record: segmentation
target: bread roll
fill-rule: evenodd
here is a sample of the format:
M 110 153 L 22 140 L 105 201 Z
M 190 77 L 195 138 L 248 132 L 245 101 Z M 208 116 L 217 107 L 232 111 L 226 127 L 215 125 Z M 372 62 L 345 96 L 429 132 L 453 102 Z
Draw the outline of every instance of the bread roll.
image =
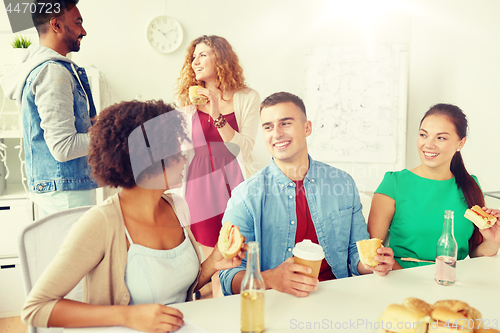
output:
M 486 229 L 491 227 L 497 222 L 497 218 L 493 215 L 487 213 L 482 210 L 482 208 L 477 205 L 474 205 L 471 209 L 467 209 L 464 215 L 464 217 L 465 217 L 471 221 L 480 229 Z
M 195 105 L 202 105 L 206 104 L 208 100 L 206 96 L 200 95 L 198 93 L 198 89 L 202 86 L 191 86 L 189 89 L 189 95 L 191 102 Z
M 368 240 L 363 240 L 356 242 L 357 247 L 361 263 L 373 267 L 377 266 L 380 263 L 373 259 L 376 254 L 377 256 L 377 249 L 382 247 L 382 240 L 377 238 L 373 238 Z
M 218 247 L 223 257 L 227 259 L 231 259 L 237 255 L 240 250 L 243 243 L 243 238 L 238 228 L 233 226 L 231 222 L 226 221 L 220 231 L 218 242 Z
M 430 317 L 426 313 L 397 304 L 390 304 L 383 313 L 379 321 L 384 323 L 379 332 L 413 333 L 423 333 L 427 332 Z

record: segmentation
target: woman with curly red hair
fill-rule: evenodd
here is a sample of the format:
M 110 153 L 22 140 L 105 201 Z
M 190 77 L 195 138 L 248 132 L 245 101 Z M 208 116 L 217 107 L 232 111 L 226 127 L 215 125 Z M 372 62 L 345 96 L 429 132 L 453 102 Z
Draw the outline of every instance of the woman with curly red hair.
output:
M 253 174 L 251 154 L 260 121 L 260 98 L 257 92 L 247 87 L 238 58 L 228 41 L 222 37 L 204 35 L 190 43 L 178 83 L 176 96 L 188 119 L 188 134 L 192 139 L 193 148 L 189 159 L 186 185 L 183 190 L 190 209 L 192 224 L 191 229 L 197 241 L 201 243 L 207 256 L 211 253 L 217 240 L 224 211 L 232 189 L 245 179 Z M 192 105 L 189 96 L 189 88 L 195 85 L 201 86 L 197 93 L 204 96 L 209 100 L 205 105 Z M 213 277 L 214 282 L 214 297 L 217 290 L 217 276 Z
M 167 305 L 192 300 L 194 292 L 200 289 L 217 270 L 238 266 L 244 256 L 243 250 L 232 260 L 224 259 L 218 249 L 201 264 L 199 247 L 189 229 L 189 213 L 186 202 L 180 197 L 167 191 L 180 186 L 185 159 L 180 150 L 182 142 L 188 140 L 184 131 L 185 121 L 183 116 L 171 106 L 160 101 L 131 101 L 113 105 L 103 110 L 90 130 L 89 161 L 93 176 L 98 183 L 121 188 L 120 192 L 87 211 L 73 226 L 56 256 L 38 280 L 27 299 L 22 312 L 23 321 L 34 327 L 76 327 L 125 326 L 144 332 L 175 331 L 183 325 L 183 316 L 180 311 Z M 64 298 L 83 279 L 84 288 L 83 303 Z

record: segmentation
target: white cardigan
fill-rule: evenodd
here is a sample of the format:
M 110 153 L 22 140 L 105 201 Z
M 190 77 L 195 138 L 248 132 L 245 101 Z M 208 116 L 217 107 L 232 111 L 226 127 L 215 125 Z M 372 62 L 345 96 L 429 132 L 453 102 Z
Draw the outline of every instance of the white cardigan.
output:
M 250 88 L 246 88 L 237 92 L 233 96 L 233 103 L 235 116 L 239 130 L 235 132 L 230 144 L 235 144 L 239 147 L 239 151 L 236 157 L 245 180 L 257 171 L 253 168 L 253 160 L 251 155 L 254 145 L 260 122 L 260 97 L 257 91 Z M 192 139 L 192 118 L 197 109 L 193 104 L 180 109 L 185 114 L 187 126 L 186 128 L 189 139 Z M 185 143 L 182 148 L 188 159 L 184 171 L 184 175 L 187 180 L 189 167 L 194 155 L 193 147 L 192 143 Z M 184 198 L 186 189 L 186 182 L 184 182 L 179 194 Z M 231 145 L 227 147 L 232 152 Z

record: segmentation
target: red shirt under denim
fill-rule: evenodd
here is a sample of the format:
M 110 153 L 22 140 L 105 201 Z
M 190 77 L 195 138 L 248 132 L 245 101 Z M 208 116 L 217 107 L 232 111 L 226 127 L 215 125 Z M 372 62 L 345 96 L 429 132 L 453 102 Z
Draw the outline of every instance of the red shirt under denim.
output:
M 293 182 L 296 184 L 295 193 L 296 191 L 296 204 L 297 228 L 296 232 L 295 243 L 299 243 L 305 239 L 309 239 L 314 243 L 319 244 L 318 241 L 316 231 L 311 216 L 308 205 L 302 180 Z M 326 260 L 327 259 L 323 259 L 321 265 L 318 279 L 321 281 L 331 280 L 336 278 Z

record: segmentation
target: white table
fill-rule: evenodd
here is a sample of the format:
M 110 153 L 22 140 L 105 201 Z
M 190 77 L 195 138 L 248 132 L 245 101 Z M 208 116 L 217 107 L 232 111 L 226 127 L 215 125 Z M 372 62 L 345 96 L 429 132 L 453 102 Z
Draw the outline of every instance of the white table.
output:
M 500 326 L 500 260 L 498 256 L 463 260 L 457 263 L 457 283 L 453 286 L 441 286 L 434 282 L 434 265 L 390 272 L 387 277 L 380 277 L 374 274 L 324 282 L 320 283 L 317 291 L 305 298 L 301 298 L 271 290 L 266 291 L 266 333 L 285 332 L 374 332 L 374 325 L 385 308 L 392 303 L 402 303 L 406 297 L 418 297 L 430 303 L 446 299 L 455 299 L 467 302 L 481 312 L 484 318 L 490 320 L 490 326 Z M 184 318 L 212 333 L 240 332 L 240 297 L 237 295 L 172 305 L 183 312 Z M 104 328 L 64 330 L 66 333 L 101 332 Z

